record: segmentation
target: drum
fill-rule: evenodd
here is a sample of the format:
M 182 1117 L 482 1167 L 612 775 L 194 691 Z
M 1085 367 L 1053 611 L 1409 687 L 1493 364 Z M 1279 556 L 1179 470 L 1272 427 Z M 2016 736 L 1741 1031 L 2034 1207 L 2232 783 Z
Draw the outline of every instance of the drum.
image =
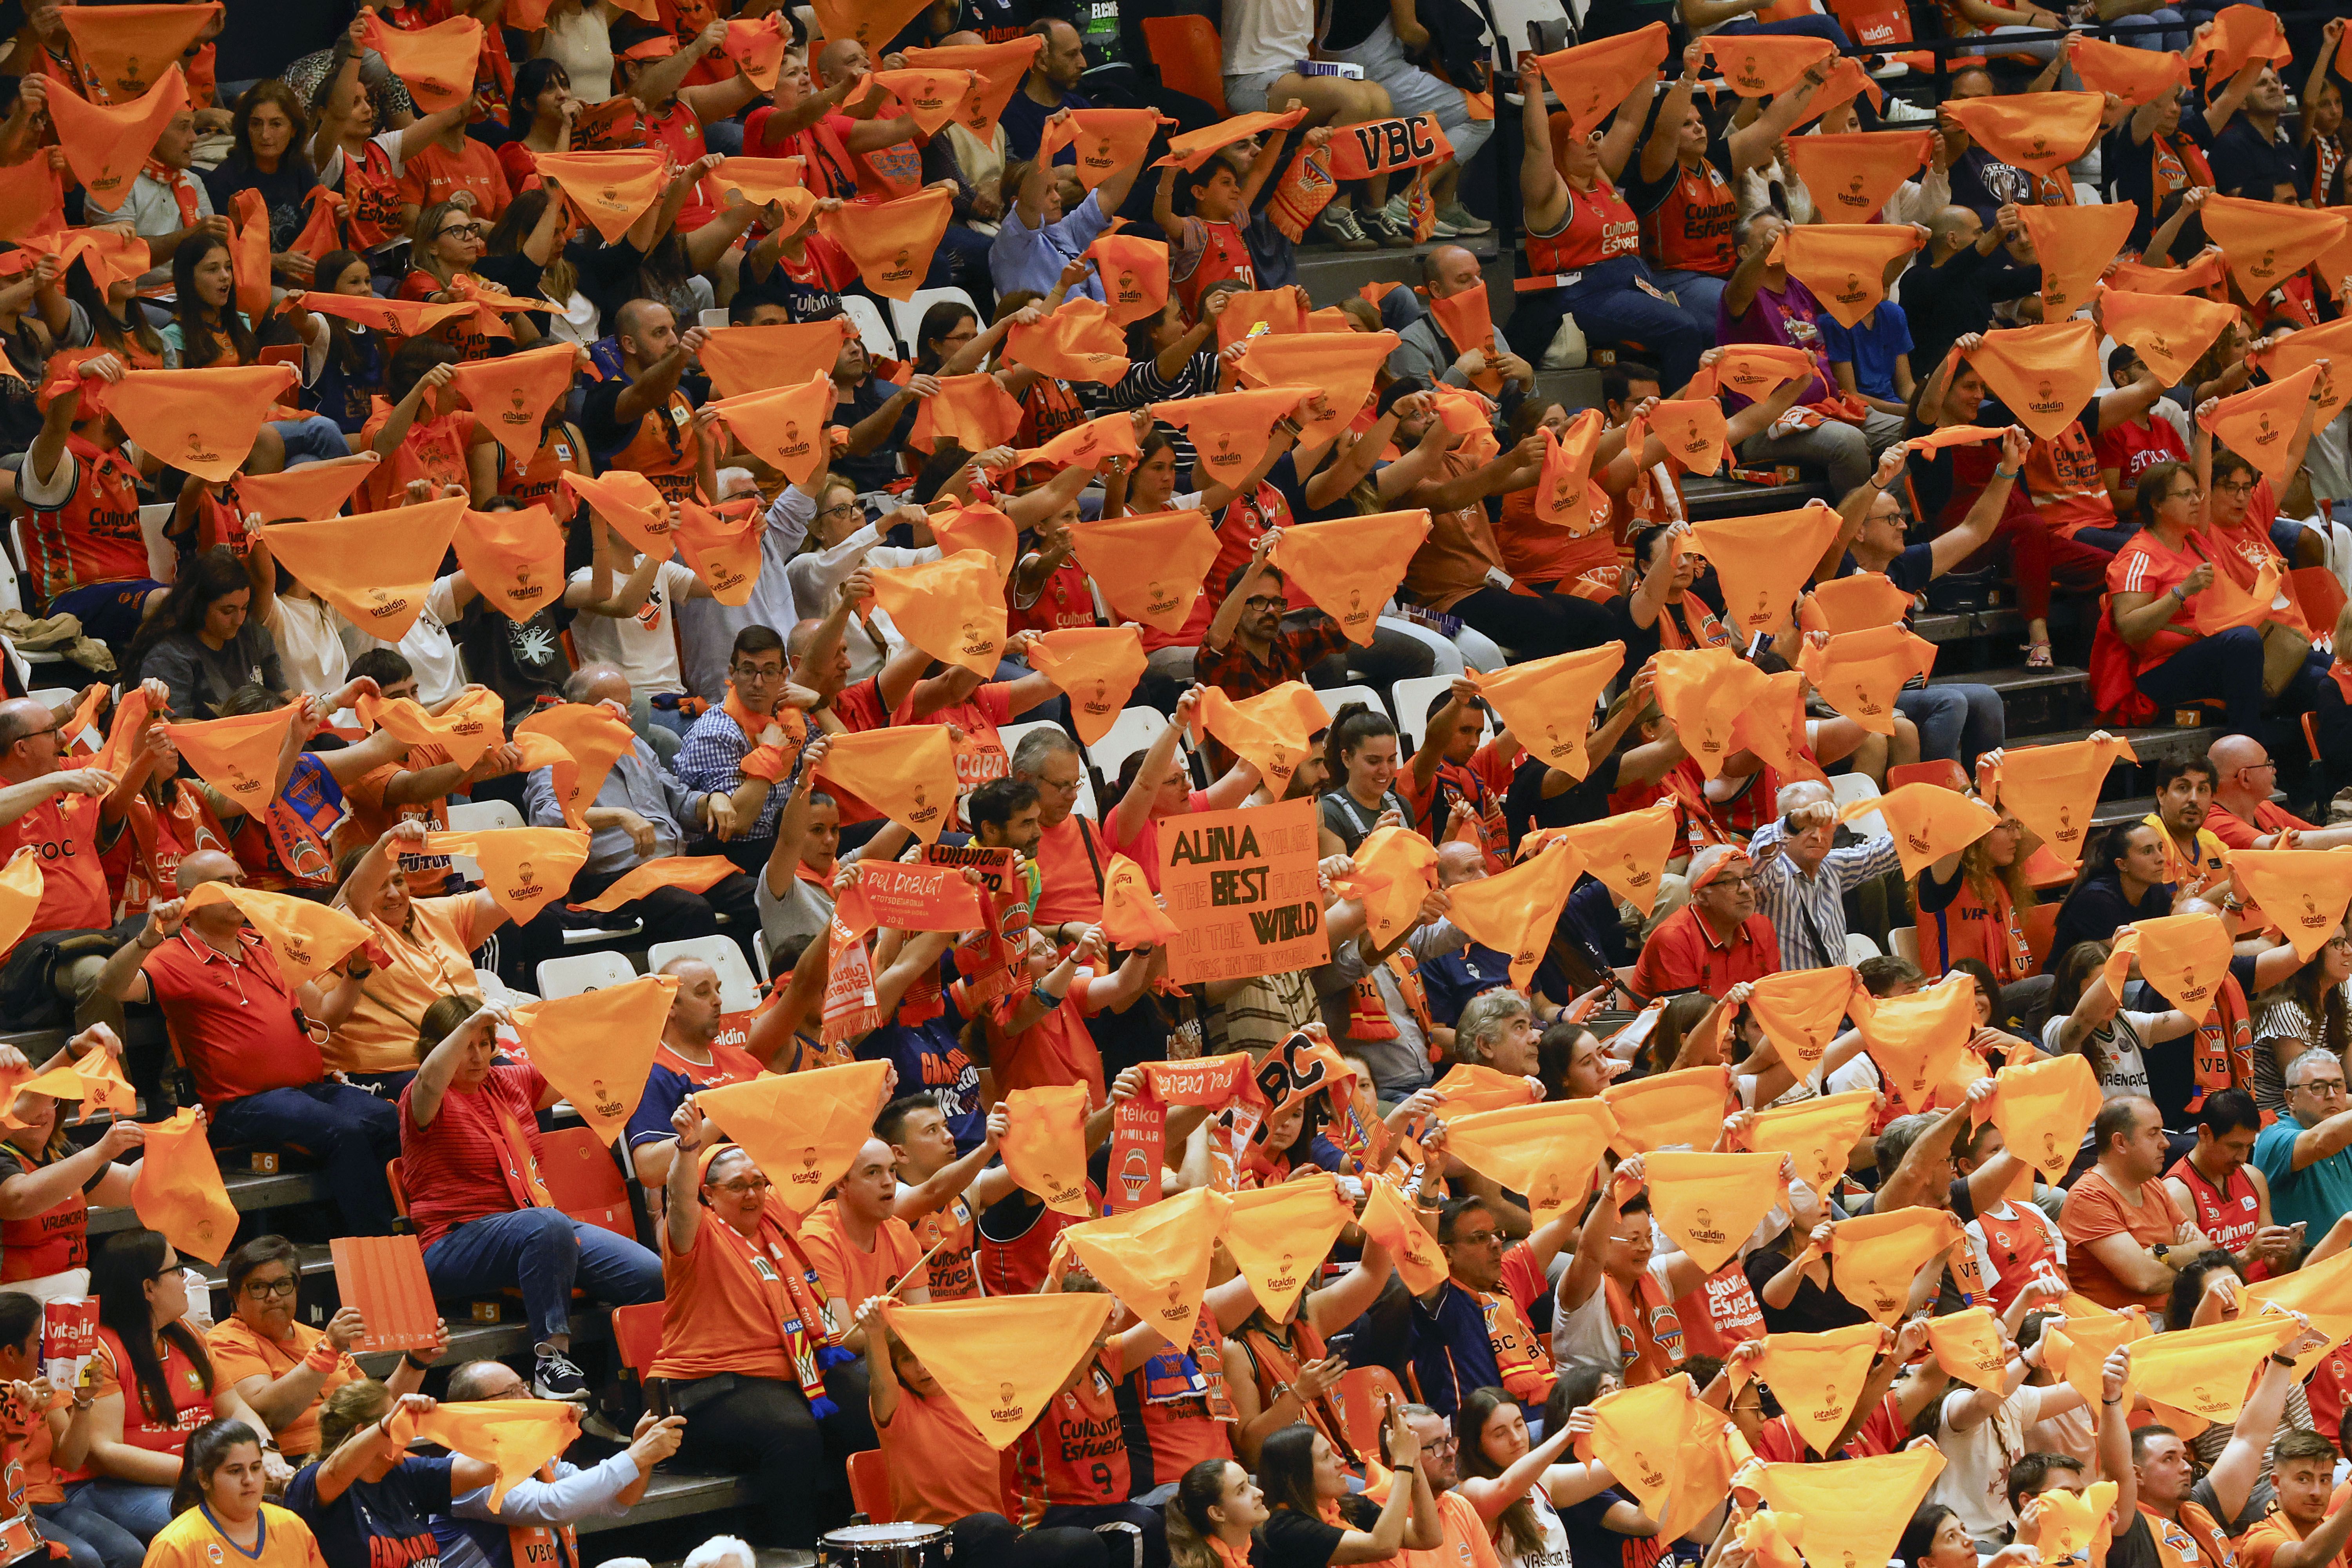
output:
M 893 1522 L 849 1526 L 828 1532 L 820 1539 L 816 1553 L 817 1568 L 943 1568 L 948 1557 L 949 1531 L 939 1525 L 911 1522 Z

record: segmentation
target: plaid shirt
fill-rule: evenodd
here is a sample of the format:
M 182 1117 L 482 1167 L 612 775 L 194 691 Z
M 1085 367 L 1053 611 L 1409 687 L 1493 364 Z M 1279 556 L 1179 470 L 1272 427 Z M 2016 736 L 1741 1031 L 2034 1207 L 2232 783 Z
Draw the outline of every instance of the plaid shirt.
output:
M 1776 817 L 1758 830 L 1749 843 L 1751 856 L 1774 844 L 1783 844 L 1783 851 L 1760 867 L 1756 882 L 1759 910 L 1770 919 L 1778 938 L 1784 970 L 1844 965 L 1847 931 L 1843 899 L 1847 890 L 1899 868 L 1900 861 L 1892 836 L 1884 834 L 1857 845 L 1832 849 L 1811 877 L 1803 873 L 1786 852 L 1783 818 Z
M 1217 686 L 1229 700 L 1237 702 L 1262 694 L 1287 681 L 1300 679 L 1307 668 L 1352 646 L 1338 626 L 1326 616 L 1306 627 L 1282 631 L 1271 644 L 1263 661 L 1247 650 L 1236 634 L 1221 651 L 1202 647 L 1196 657 L 1195 679 L 1200 684 Z M 1212 735 L 1203 742 L 1214 772 L 1220 774 L 1233 766 L 1235 755 Z

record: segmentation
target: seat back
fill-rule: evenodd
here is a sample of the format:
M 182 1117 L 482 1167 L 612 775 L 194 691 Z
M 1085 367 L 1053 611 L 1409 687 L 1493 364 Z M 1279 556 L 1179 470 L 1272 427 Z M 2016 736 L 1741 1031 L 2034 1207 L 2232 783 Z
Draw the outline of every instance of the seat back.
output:
M 943 300 L 958 303 L 971 310 L 976 319 L 981 313 L 969 292 L 960 286 L 950 285 L 938 288 L 919 289 L 908 300 L 889 300 L 889 313 L 896 338 L 904 345 L 904 355 L 910 360 L 919 357 L 921 346 L 918 341 L 919 324 L 931 306 Z
M 541 1135 L 541 1173 L 556 1206 L 572 1219 L 600 1227 L 635 1242 L 637 1238 L 625 1183 L 609 1148 L 590 1127 L 564 1127 Z
M 582 994 L 628 982 L 637 975 L 625 954 L 607 952 L 571 955 L 540 961 L 535 973 L 541 998 L 551 1000 Z
M 1335 1394 L 1350 1445 L 1360 1454 L 1377 1456 L 1383 1414 L 1389 1401 L 1404 1402 L 1404 1391 L 1393 1373 L 1381 1365 L 1351 1368 L 1342 1376 Z
M 890 329 L 880 311 L 870 300 L 856 295 L 843 295 L 842 301 L 845 312 L 856 326 L 862 342 L 869 356 L 896 361 L 900 354 Z
M 402 1173 L 402 1160 L 395 1157 L 386 1163 L 385 1171 L 387 1185 L 396 1214 L 404 1218 L 408 1214 L 408 1205 Z
M 609 1325 L 622 1364 L 642 1381 L 659 1352 L 664 1303 L 658 1301 L 612 1308 Z
M 1878 798 L 1881 793 L 1873 780 L 1858 773 L 1837 775 L 1831 782 L 1832 799 L 1841 810 L 1855 802 Z M 1865 837 L 1873 837 L 1889 832 L 1883 816 L 1874 810 L 1853 818 L 1850 825 L 1854 832 Z
M 1916 40 L 1908 7 L 1900 0 L 1827 0 L 1828 8 L 1855 44 L 1866 49 L 1882 50 L 1910 44 Z
M 1067 731 L 1057 722 L 1050 720 L 1021 722 L 998 727 L 998 737 L 1009 758 L 1016 752 L 1022 740 L 1034 731 L 1055 730 L 1067 735 Z M 1091 779 L 1081 764 L 1078 782 L 1077 797 L 1073 809 L 1079 814 L 1099 821 L 1099 815 Z
M 658 973 L 664 964 L 675 958 L 695 958 L 709 963 L 719 974 L 722 1010 L 726 1013 L 749 1012 L 759 1005 L 758 983 L 737 944 L 729 938 L 716 933 L 696 938 L 656 943 L 646 951 L 647 973 Z
M 1362 685 L 1349 685 L 1338 687 L 1316 689 L 1316 694 L 1328 714 L 1336 715 L 1341 707 L 1351 702 L 1362 702 L 1375 714 L 1384 718 L 1391 716 L 1387 703 L 1374 689 Z
M 1087 749 L 1089 759 L 1107 782 L 1114 782 L 1128 757 L 1148 750 L 1171 720 L 1158 709 L 1148 706 L 1134 706 L 1123 710 L 1101 739 Z
M 1221 119 L 1228 114 L 1223 84 L 1221 37 L 1215 24 L 1204 16 L 1144 16 L 1142 26 L 1150 56 L 1159 70 L 1163 86 L 1207 102 Z
M 474 832 L 522 827 L 527 825 L 520 810 L 510 802 L 500 799 L 486 799 L 479 801 L 454 803 L 446 807 L 448 828 L 455 832 Z
M 848 1456 L 847 1475 L 853 1509 L 873 1523 L 894 1522 L 895 1519 L 887 1468 L 880 1449 L 859 1451 Z
M 173 502 L 145 504 L 139 507 L 139 522 L 147 555 L 149 574 L 158 582 L 170 584 L 176 576 L 177 552 L 173 543 L 165 536 L 165 529 L 176 508 Z

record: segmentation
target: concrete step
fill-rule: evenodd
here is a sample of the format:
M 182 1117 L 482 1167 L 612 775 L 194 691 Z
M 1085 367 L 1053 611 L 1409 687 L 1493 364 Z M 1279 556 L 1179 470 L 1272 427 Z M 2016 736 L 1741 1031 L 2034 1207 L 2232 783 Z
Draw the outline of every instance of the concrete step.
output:
M 1326 246 L 1301 246 L 1297 254 L 1297 280 L 1317 308 L 1333 305 L 1357 295 L 1364 284 L 1397 282 L 1414 287 L 1423 281 L 1421 257 L 1441 246 L 1459 245 L 1479 258 L 1488 290 L 1492 318 L 1499 327 L 1507 318 L 1516 296 L 1511 284 L 1515 275 L 1513 257 L 1501 251 L 1492 232 L 1488 236 L 1433 240 L 1409 249 L 1381 249 L 1354 253 Z
M 267 1173 L 223 1169 L 223 1182 L 236 1208 L 241 1213 L 286 1207 L 325 1200 L 329 1194 L 322 1176 L 318 1172 L 288 1170 Z M 132 1207 L 93 1207 L 89 1214 L 88 1232 L 94 1237 L 139 1228 L 141 1222 Z
M 2108 774 L 2111 785 L 2120 778 L 2134 778 L 2141 769 L 2149 768 L 2160 761 L 2179 757 L 2202 756 L 2210 747 L 2214 732 L 2207 730 L 2154 727 L 2127 729 L 2108 729 L 2106 732 L 2130 742 L 2140 766 L 2120 762 Z M 2011 736 L 2015 744 L 2051 745 L 2088 740 L 2095 731 L 2092 728 L 2026 736 Z
M 1961 671 L 1930 677 L 1930 684 L 1969 683 L 1990 686 L 2008 699 L 2028 692 L 2055 691 L 2079 686 L 2087 681 L 2087 671 L 2062 667 L 2044 668 L 2011 667 L 1993 669 Z
M 757 1500 L 749 1478 L 741 1475 L 674 1472 L 666 1465 L 656 1468 L 640 1501 L 621 1517 L 596 1517 L 580 1522 L 578 1533 L 585 1535 L 748 1505 Z M 812 1561 L 804 1553 L 798 1561 Z

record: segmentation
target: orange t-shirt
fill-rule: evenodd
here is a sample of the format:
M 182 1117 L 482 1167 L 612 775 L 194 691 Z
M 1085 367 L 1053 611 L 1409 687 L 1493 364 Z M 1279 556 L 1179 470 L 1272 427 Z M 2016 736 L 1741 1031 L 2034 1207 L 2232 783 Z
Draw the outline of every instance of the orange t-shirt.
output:
M 1041 875 L 1041 891 L 1034 919 L 1038 925 L 1052 926 L 1075 921 L 1098 924 L 1102 914 L 1100 868 L 1107 866 L 1110 851 L 1099 826 L 1074 813 L 1058 825 L 1044 829 L 1031 857 Z
M 2159 1179 L 2142 1184 L 2137 1205 L 2133 1205 L 2095 1165 L 2071 1188 L 2061 1212 L 2061 1232 L 2067 1244 L 2068 1271 L 2074 1289 L 2091 1300 L 2117 1310 L 2136 1303 L 2160 1313 L 2166 1303 L 2166 1291 L 2139 1296 L 2130 1292 L 2092 1252 L 2090 1243 L 2105 1236 L 2123 1232 L 2145 1247 L 2174 1240 L 2186 1218 Z
M 2273 1502 L 2272 1511 L 2252 1525 L 2240 1542 L 2238 1554 L 2239 1568 L 2270 1568 L 2273 1558 L 2280 1547 L 2289 1542 L 2300 1542 L 2305 1537 Z M 2346 1568 L 2347 1555 L 2339 1551 L 2328 1568 Z M 2334 1500 L 2335 1509 L 2345 1506 L 2346 1488 L 2338 1487 Z
M 402 200 L 421 207 L 451 199 L 459 189 L 473 193 L 476 216 L 487 223 L 496 221 L 512 199 L 505 175 L 490 146 L 468 137 L 455 154 L 434 143 L 405 158 L 398 189 Z
M 946 1525 L 972 1513 L 995 1512 L 1001 1505 L 998 1454 L 950 1399 L 942 1394 L 928 1400 L 903 1387 L 895 1411 L 887 1422 L 876 1424 L 889 1479 L 894 1515 L 898 1521 Z
M 891 1216 L 880 1223 L 872 1250 L 858 1249 L 847 1237 L 837 1197 L 821 1204 L 801 1225 L 800 1245 L 819 1275 L 824 1299 L 845 1300 L 853 1315 L 862 1303 L 890 1289 L 923 1254 L 907 1223 Z
M 726 1373 L 798 1382 L 768 1279 L 787 1268 L 808 1272 L 808 1259 L 771 1211 L 763 1213 L 756 1243 L 708 1214 L 698 1223 L 694 1243 L 684 1255 L 668 1251 L 665 1227 L 665 1298 L 660 1349 L 647 1375 L 688 1382 Z
M 34 846 L 44 875 L 43 895 L 26 931 L 27 935 L 54 931 L 102 930 L 110 925 L 110 899 L 95 835 L 100 818 L 99 803 L 89 796 L 54 797 L 0 827 L 0 863 L 5 863 L 21 846 Z
M 325 1337 L 321 1331 L 298 1322 L 292 1325 L 289 1342 L 268 1342 L 245 1321 L 232 1318 L 216 1323 L 205 1335 L 206 1350 L 213 1362 L 217 1382 L 231 1388 L 247 1377 L 257 1375 L 275 1381 L 306 1359 Z M 318 1415 L 325 1397 L 345 1384 L 361 1381 L 367 1375 L 347 1353 L 322 1381 L 320 1389 L 303 1413 L 276 1433 L 282 1452 L 298 1456 L 316 1453 L 319 1447 Z
M 932 1301 L 977 1299 L 982 1293 L 974 1269 L 975 1222 L 973 1210 L 964 1196 L 959 1194 L 947 1205 L 918 1217 L 909 1227 L 919 1247 L 930 1257 L 926 1274 Z

